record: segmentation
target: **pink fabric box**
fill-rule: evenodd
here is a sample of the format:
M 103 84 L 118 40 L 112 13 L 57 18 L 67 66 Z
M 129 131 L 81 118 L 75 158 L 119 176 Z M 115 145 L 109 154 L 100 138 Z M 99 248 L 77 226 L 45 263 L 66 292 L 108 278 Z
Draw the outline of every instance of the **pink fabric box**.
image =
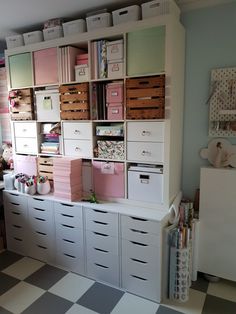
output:
M 122 163 L 105 162 L 93 161 L 93 176 L 94 186 L 95 192 L 98 197 L 105 198 L 124 198 L 124 164 Z
M 123 105 L 118 103 L 110 103 L 106 106 L 108 106 L 107 115 L 108 120 L 123 120 L 124 115 L 123 114 Z
M 33 53 L 34 67 L 34 73 L 35 85 L 39 85 L 57 83 L 58 81 L 58 77 L 57 56 L 57 49 L 55 48 L 48 48 L 50 49 L 45 49 L 37 51 Z
M 123 103 L 123 84 L 122 82 L 120 83 L 111 83 L 107 84 L 106 95 L 107 100 L 106 98 L 107 103 Z
M 14 155 L 13 159 L 14 161 L 14 171 L 16 174 L 19 173 L 23 173 L 29 175 L 27 176 L 37 175 L 37 157 L 35 156 L 17 155 Z
M 65 199 L 71 201 L 78 201 L 82 199 L 82 194 L 81 192 L 77 193 L 73 193 L 59 192 L 54 192 L 54 195 L 55 197 Z

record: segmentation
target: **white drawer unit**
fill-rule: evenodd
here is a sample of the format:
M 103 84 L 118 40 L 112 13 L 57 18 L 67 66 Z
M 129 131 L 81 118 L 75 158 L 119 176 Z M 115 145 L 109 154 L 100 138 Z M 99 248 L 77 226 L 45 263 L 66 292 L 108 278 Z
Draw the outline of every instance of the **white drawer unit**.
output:
M 36 259 L 40 260 L 44 262 L 53 263 L 55 262 L 54 245 L 54 243 L 53 242 L 49 243 L 44 243 L 43 241 L 37 240 L 33 240 L 30 242 L 29 249 L 29 256 L 30 256 Z
M 74 219 L 75 217 L 78 219 L 76 219 L 78 226 L 82 227 L 83 224 L 82 219 L 82 206 L 65 203 L 62 203 L 54 202 L 55 218 L 56 221 L 62 223 L 60 222 L 66 223 L 71 220 L 72 221 L 76 220 Z
M 63 128 L 64 138 L 67 139 L 74 139 L 87 140 L 91 140 L 92 136 L 92 124 L 90 123 L 84 122 L 79 123 L 69 122 L 63 122 Z
M 118 236 L 118 216 L 116 213 L 112 213 L 105 211 L 102 210 L 85 208 L 86 228 L 88 230 L 97 232 L 103 234 L 112 235 L 116 237 Z
M 163 202 L 163 176 L 161 168 L 136 167 L 129 167 L 128 174 L 128 198 L 131 200 L 141 201 L 146 202 L 162 204 Z
M 127 140 L 130 141 L 137 142 L 135 141 L 148 142 L 164 142 L 164 126 L 165 126 L 164 122 L 128 122 L 127 125 Z
M 19 138 L 23 137 L 28 138 L 36 138 L 37 134 L 37 127 L 36 122 L 15 122 L 13 123 L 14 129 L 15 137 L 19 137 Z
M 6 239 L 7 237 L 7 249 L 16 253 L 24 255 L 28 255 L 28 246 L 26 241 L 21 237 L 17 235 L 12 234 L 7 234 Z M 8 233 L 8 229 L 7 232 Z
M 160 226 L 158 222 L 153 221 L 142 218 L 122 215 L 121 218 L 122 258 L 122 287 L 129 291 L 153 300 L 160 302 L 161 296 L 161 262 L 160 253 L 161 247 Z
M 161 165 L 164 161 L 164 144 L 162 143 L 142 142 L 128 142 L 127 145 L 127 159 L 130 161 L 135 161 L 149 163 L 147 162 L 157 163 L 161 163 Z
M 64 142 L 64 152 L 66 156 L 71 156 L 83 158 L 92 158 L 92 141 L 88 140 L 81 140 L 65 139 Z
M 51 211 L 52 213 L 53 207 L 53 202 L 49 200 L 46 200 L 42 198 L 32 197 L 33 198 L 28 198 L 28 203 L 29 207 L 46 211 Z

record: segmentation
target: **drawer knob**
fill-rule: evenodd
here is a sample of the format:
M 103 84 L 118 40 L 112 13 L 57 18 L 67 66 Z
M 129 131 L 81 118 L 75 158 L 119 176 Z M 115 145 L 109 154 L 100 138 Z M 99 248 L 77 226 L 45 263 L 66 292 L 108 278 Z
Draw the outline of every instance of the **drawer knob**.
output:
M 28 147 L 28 144 L 25 144 L 22 146 L 27 147 Z
M 79 147 L 75 147 L 75 150 L 76 152 L 80 150 L 80 148 Z
M 23 132 L 26 132 L 28 130 L 26 129 L 22 129 Z
M 151 132 L 149 131 L 143 130 L 142 132 L 142 136 L 150 136 L 151 134 Z
M 76 130 L 78 129 L 74 130 L 74 134 L 80 134 L 80 130 Z
M 151 152 L 149 151 L 147 151 L 143 150 L 141 154 L 143 155 L 141 156 L 151 156 Z

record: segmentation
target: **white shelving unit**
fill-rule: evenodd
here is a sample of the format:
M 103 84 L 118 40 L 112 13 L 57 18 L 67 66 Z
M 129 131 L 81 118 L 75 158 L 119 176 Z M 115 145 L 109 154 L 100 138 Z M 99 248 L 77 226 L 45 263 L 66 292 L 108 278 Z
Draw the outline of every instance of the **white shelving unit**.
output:
M 33 56 L 34 52 L 43 49 L 56 48 L 58 53 L 59 48 L 70 45 L 88 49 L 89 62 L 91 66 L 91 43 L 96 40 L 104 39 L 113 40 L 124 38 L 124 75 L 114 80 L 123 81 L 125 86 L 129 78 L 141 78 L 165 75 L 165 117 L 160 119 L 135 119 L 113 120 L 62 120 L 62 156 L 71 155 L 83 158 L 92 162 L 120 162 L 124 167 L 124 198 L 118 198 L 107 197 L 106 202 L 99 204 L 76 203 L 56 199 L 52 196 L 30 196 L 11 191 L 5 191 L 5 204 L 7 231 L 8 245 L 11 250 L 30 256 L 38 257 L 43 250 L 42 260 L 56 263 L 76 272 L 119 286 L 129 291 L 159 302 L 162 297 L 162 229 L 166 225 L 169 207 L 180 192 L 181 180 L 183 111 L 185 32 L 177 17 L 170 15 L 166 15 L 135 22 L 131 22 L 107 28 L 16 48 L 6 51 L 8 78 L 9 89 L 29 87 L 35 89 L 43 87 L 73 84 L 78 82 L 59 82 L 37 86 L 34 81 Z M 145 33 L 154 30 L 164 30 L 164 60 L 163 69 L 146 73 L 128 75 L 128 35 L 138 32 Z M 129 199 L 128 188 L 128 171 L 130 166 L 146 164 L 158 166 L 163 169 L 161 201 L 149 201 L 148 192 L 144 199 Z M 124 123 L 125 160 L 99 158 L 95 157 L 93 152 L 96 139 L 95 126 L 118 123 Z M 55 242 L 51 243 L 48 238 L 45 243 L 39 238 L 29 245 L 27 241 L 36 227 L 32 229 L 30 220 L 20 216 L 22 211 L 27 214 L 32 212 L 31 199 L 36 204 L 35 208 L 41 208 L 39 203 L 50 202 L 51 231 L 47 225 L 45 233 L 49 231 L 54 232 Z M 17 55 L 28 54 L 32 71 L 29 75 L 32 83 L 27 86 L 11 86 L 12 65 L 11 60 L 17 60 Z M 78 236 L 84 245 L 76 241 L 72 232 L 65 233 L 69 240 L 75 243 L 66 245 L 58 235 L 61 213 L 73 213 L 76 205 L 79 209 L 79 223 L 77 215 L 71 214 L 70 226 L 74 226 Z M 19 133 L 13 132 L 14 149 L 17 154 L 25 154 L 30 153 L 36 156 L 42 155 L 39 150 L 40 138 L 36 131 L 34 150 L 24 152 L 24 145 L 30 145 L 25 135 L 26 142 L 18 150 L 19 140 Z M 13 130 L 19 128 L 32 136 L 31 126 L 34 130 L 39 130 L 41 121 L 12 121 Z M 99 241 L 99 226 L 106 226 L 105 235 L 111 240 L 104 249 L 105 242 Z M 14 210 L 18 208 L 20 218 L 18 222 L 24 231 L 21 235 L 14 227 Z M 91 98 L 91 87 L 93 83 L 114 81 L 112 78 L 94 79 L 89 72 L 89 83 Z M 72 140 L 75 150 L 79 151 L 79 145 L 83 144 L 83 150 L 76 154 L 70 152 Z M 99 249 L 96 253 L 92 248 L 91 243 L 97 244 Z M 99 250 L 104 250 L 109 252 L 106 259 Z M 147 53 L 152 52 L 152 45 L 147 48 Z M 78 132 L 70 133 L 75 125 Z M 90 221 L 98 221 L 97 225 L 87 223 Z M 154 191 L 158 193 L 158 187 L 153 186 Z M 150 56 L 142 55 L 143 61 Z M 149 178 L 145 177 L 144 183 L 148 182 Z M 91 232 L 95 232 L 95 238 L 91 236 Z M 66 248 L 66 255 L 62 253 Z M 126 99 L 123 106 L 126 107 Z

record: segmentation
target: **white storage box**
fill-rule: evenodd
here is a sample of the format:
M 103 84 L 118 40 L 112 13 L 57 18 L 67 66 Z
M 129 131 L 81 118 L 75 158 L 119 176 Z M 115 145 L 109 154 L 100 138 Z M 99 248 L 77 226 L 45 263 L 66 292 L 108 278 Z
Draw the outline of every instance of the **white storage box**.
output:
M 117 60 L 119 61 L 114 60 L 109 62 L 108 63 L 108 78 L 122 78 L 123 76 L 123 72 L 124 64 L 123 60 Z
M 79 19 L 77 20 L 72 21 L 64 23 L 63 24 L 63 28 L 64 36 L 67 36 L 80 33 L 86 32 L 86 24 L 84 19 Z
M 89 69 L 88 65 L 87 65 L 81 64 L 83 65 L 79 65 L 75 66 L 75 78 L 76 82 L 85 82 L 89 80 Z
M 179 18 L 180 14 L 180 10 L 174 0 L 155 0 L 145 3 L 144 3 L 141 5 L 142 9 L 142 18 L 144 19 L 160 15 L 171 14 L 172 14 Z
M 107 60 L 109 61 L 118 60 L 122 60 L 124 56 L 123 47 L 124 47 L 123 42 L 123 40 L 115 40 L 117 41 L 108 42 L 107 45 Z
M 15 35 L 7 37 L 6 38 L 7 49 L 11 49 L 17 47 L 22 46 L 24 45 L 23 36 L 24 35 L 19 34 L 17 35 Z
M 42 31 L 38 30 L 40 31 L 35 31 L 27 33 L 25 33 L 23 34 L 24 42 L 25 45 L 31 44 L 39 42 L 42 42 L 43 40 L 43 35 Z
M 57 89 L 53 90 L 35 91 L 36 99 L 37 117 L 37 121 L 44 122 L 56 122 L 60 121 L 60 96 L 59 92 Z
M 107 13 L 104 13 L 96 15 L 89 17 L 86 18 L 87 26 L 87 30 L 90 31 L 100 28 L 108 27 L 112 25 L 111 16 L 111 14 L 106 12 Z
M 124 23 L 132 21 L 136 21 L 140 19 L 141 19 L 141 8 L 137 5 L 131 5 L 133 6 L 126 7 L 112 12 L 113 18 L 113 24 L 115 25 Z
M 50 40 L 58 38 L 63 37 L 63 31 L 62 26 L 54 26 L 56 27 L 46 28 L 48 29 L 43 29 L 43 34 L 45 42 L 46 40 Z
M 128 170 L 128 199 L 132 200 L 148 202 L 161 204 L 163 201 L 163 179 L 162 168 L 141 167 L 137 166 L 131 166 Z

